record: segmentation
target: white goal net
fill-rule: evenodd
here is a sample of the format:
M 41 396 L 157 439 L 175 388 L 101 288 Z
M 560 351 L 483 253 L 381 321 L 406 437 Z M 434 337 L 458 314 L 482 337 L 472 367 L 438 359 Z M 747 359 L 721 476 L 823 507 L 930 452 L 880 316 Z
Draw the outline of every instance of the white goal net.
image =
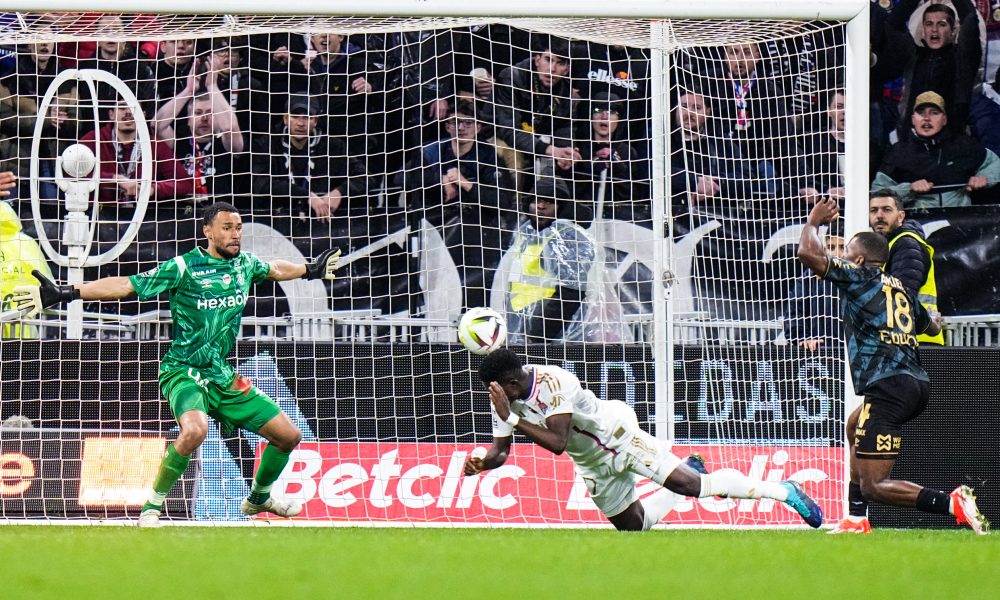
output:
M 519 435 L 504 467 L 463 478 L 464 458 L 493 440 L 489 399 L 475 372 L 481 360 L 457 343 L 454 324 L 466 309 L 489 305 L 507 317 L 509 346 L 529 362 L 561 365 L 603 400 L 627 402 L 643 427 L 683 456 L 701 454 L 709 470 L 733 469 L 758 479 L 799 481 L 834 521 L 843 513 L 845 373 L 833 294 L 804 274 L 794 257 L 800 227 L 817 196 L 846 197 L 848 166 L 863 160 L 846 151 L 845 121 L 863 118 L 847 66 L 852 57 L 845 14 L 809 19 L 662 19 L 207 15 L 88 13 L 0 13 L 0 171 L 14 171 L 19 181 L 0 209 L 0 521 L 133 520 L 148 496 L 162 454 L 179 430 L 157 383 L 160 361 L 175 336 L 168 299 L 73 302 L 21 320 L 7 301 L 36 267 L 60 283 L 141 273 L 205 244 L 200 216 L 213 201 L 232 202 L 244 218 L 242 249 L 267 260 L 307 261 L 336 246 L 345 257 L 334 281 L 264 282 L 250 292 L 231 364 L 282 408 L 304 435 L 273 492 L 305 504 L 295 523 L 371 525 L 586 526 L 607 524 L 566 455 L 555 456 Z M 205 442 L 165 501 L 165 520 L 194 523 L 238 522 L 264 442 L 260 436 L 211 423 Z M 711 498 L 680 500 L 662 523 L 707 526 L 796 526 L 802 521 L 779 503 Z M 639 495 L 654 493 L 655 484 L 643 480 Z M 835 224 L 830 241 L 849 228 Z

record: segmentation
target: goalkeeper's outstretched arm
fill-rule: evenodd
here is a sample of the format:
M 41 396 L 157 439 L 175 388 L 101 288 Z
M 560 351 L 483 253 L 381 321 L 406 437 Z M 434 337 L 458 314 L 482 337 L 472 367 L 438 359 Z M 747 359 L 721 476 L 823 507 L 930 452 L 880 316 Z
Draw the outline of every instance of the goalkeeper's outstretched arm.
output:
M 10 302 L 25 317 L 33 317 L 45 309 L 66 302 L 71 302 L 77 299 L 94 300 L 107 300 L 124 298 L 135 292 L 130 280 L 126 277 L 109 277 L 90 282 L 72 285 L 57 285 L 38 270 L 33 270 L 32 274 L 39 282 L 39 286 L 19 286 L 14 289 Z

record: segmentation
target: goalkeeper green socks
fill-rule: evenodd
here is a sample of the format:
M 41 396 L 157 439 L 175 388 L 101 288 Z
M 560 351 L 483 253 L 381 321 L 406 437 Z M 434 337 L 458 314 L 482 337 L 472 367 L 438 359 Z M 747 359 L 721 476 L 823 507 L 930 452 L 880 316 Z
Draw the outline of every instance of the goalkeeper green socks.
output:
M 282 452 L 269 443 L 262 453 L 260 465 L 254 479 L 253 487 L 247 501 L 253 504 L 260 505 L 269 500 L 271 488 L 287 464 L 291 453 Z
M 161 463 L 157 476 L 153 484 L 153 495 L 143 506 L 142 510 L 154 509 L 160 511 L 166 496 L 186 469 L 192 457 L 178 454 L 173 444 L 169 444 Z

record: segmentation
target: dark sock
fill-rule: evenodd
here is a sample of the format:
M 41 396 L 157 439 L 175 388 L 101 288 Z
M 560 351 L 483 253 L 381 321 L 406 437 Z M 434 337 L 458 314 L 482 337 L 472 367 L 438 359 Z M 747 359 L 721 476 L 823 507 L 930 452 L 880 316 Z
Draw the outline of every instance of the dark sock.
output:
M 848 498 L 849 508 L 849 515 L 853 517 L 867 517 L 868 503 L 864 498 L 861 492 L 861 488 L 860 484 L 852 482 L 849 485 L 849 494 Z
M 950 498 L 948 493 L 938 490 L 927 488 L 922 488 L 918 495 L 916 506 L 918 510 L 929 513 L 946 515 L 950 514 Z

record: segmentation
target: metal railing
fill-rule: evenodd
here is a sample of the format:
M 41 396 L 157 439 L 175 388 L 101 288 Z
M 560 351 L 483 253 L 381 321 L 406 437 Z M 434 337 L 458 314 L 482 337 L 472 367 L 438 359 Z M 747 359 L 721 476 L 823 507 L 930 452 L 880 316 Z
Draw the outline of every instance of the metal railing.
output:
M 243 317 L 240 339 L 294 341 L 325 341 L 352 343 L 414 343 L 449 340 L 454 323 L 447 320 L 401 314 L 385 315 L 374 309 L 331 311 L 279 317 Z M 748 320 L 714 319 L 706 312 L 676 313 L 673 323 L 674 341 L 679 344 L 744 345 L 784 344 L 783 320 Z M 133 315 L 85 312 L 83 326 L 84 338 L 150 341 L 171 339 L 172 323 L 169 311 L 157 310 Z M 987 347 L 1000 345 L 1000 314 L 943 317 L 945 346 Z M 68 325 L 67 312 L 63 310 L 48 310 L 42 318 L 21 320 L 23 324 L 37 327 L 40 339 L 61 338 Z M 643 313 L 622 316 L 636 343 L 652 343 L 653 315 Z

